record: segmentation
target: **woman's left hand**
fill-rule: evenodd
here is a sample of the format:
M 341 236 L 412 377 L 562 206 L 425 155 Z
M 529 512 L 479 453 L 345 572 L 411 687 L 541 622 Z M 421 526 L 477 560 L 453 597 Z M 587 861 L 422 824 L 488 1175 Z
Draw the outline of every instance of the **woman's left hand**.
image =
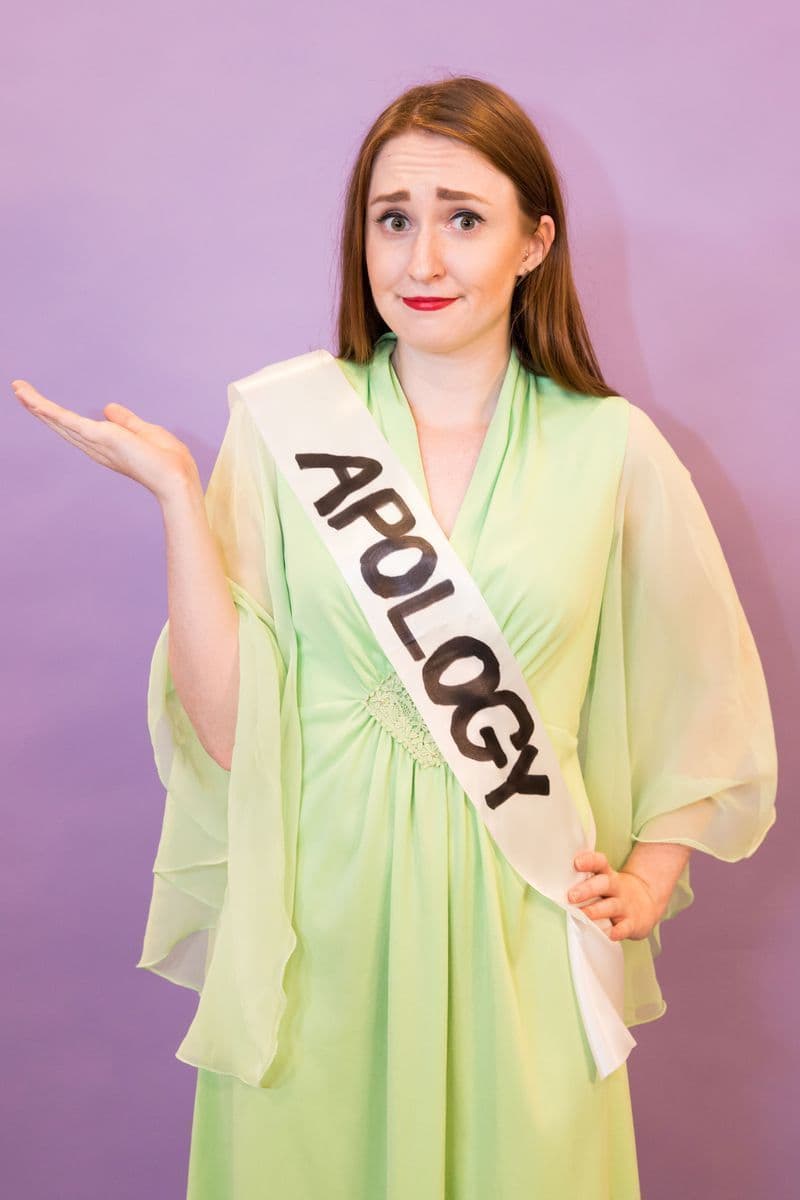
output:
M 628 938 L 639 941 L 647 936 L 661 916 L 663 909 L 642 877 L 623 869 L 618 871 L 611 867 L 604 853 L 586 851 L 575 857 L 574 864 L 576 870 L 593 872 L 592 877 L 574 885 L 568 894 L 568 900 L 580 906 L 587 916 L 606 928 L 607 935 L 613 942 Z M 611 928 L 606 927 L 609 918 L 611 922 Z M 593 897 L 597 899 L 587 904 Z

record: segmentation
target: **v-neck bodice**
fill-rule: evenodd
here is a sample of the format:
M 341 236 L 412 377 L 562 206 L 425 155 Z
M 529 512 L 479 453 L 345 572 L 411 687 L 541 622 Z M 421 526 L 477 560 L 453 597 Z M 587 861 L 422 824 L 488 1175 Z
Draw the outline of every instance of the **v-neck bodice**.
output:
M 515 396 L 527 382 L 518 356 L 512 343 L 498 398 L 465 490 L 448 540 L 468 566 L 474 554 L 478 532 L 482 526 L 481 515 L 487 507 L 508 440 L 509 420 Z M 431 502 L 414 415 L 391 360 L 398 336 L 387 330 L 376 342 L 373 357 L 368 367 L 368 407 L 431 508 Z
M 627 416 L 622 399 L 579 396 L 526 369 L 513 346 L 492 416 L 448 541 L 479 587 L 528 680 L 546 722 L 562 728 L 575 741 L 581 700 L 584 695 L 597 621 L 596 599 L 605 575 Z M 371 359 L 362 365 L 336 359 L 430 509 L 430 501 L 413 413 L 390 361 L 397 335 L 388 330 L 376 341 Z M 309 625 L 318 626 L 317 613 L 308 613 Z

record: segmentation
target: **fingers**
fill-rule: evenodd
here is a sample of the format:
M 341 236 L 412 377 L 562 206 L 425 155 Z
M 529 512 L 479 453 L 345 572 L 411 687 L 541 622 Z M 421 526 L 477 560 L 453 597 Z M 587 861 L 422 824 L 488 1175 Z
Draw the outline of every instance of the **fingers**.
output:
M 78 447 L 104 465 L 111 465 L 111 459 L 104 449 L 106 422 L 96 421 L 73 412 L 51 401 L 25 380 L 13 380 L 12 387 L 16 396 L 38 419 L 51 428 L 65 440 Z
M 618 891 L 617 872 L 611 867 L 605 854 L 598 851 L 585 851 L 576 856 L 573 864 L 576 870 L 593 872 L 591 877 L 573 886 L 568 893 L 568 901 L 577 904 L 588 917 L 613 941 L 620 941 L 629 935 L 630 920 L 623 914 L 623 901 Z
M 103 409 L 104 414 L 110 421 L 123 426 L 135 432 L 149 425 L 149 424 L 128 408 L 116 402 L 109 402 Z
M 97 440 L 103 436 L 110 422 L 124 427 L 133 432 L 149 427 L 149 423 L 140 418 L 131 410 L 116 402 L 111 402 L 104 406 L 103 413 L 109 419 L 100 421 L 85 417 L 51 401 L 25 380 L 14 380 L 11 385 L 17 397 L 26 408 L 58 432 L 66 433 L 83 438 L 82 447 L 86 448 L 88 444 L 97 445 Z
M 11 386 L 15 394 L 30 411 L 39 411 L 46 406 L 59 407 L 54 405 L 48 400 L 31 384 L 24 379 L 12 380 Z
M 603 852 L 595 851 L 585 851 L 576 856 L 574 861 L 574 865 L 577 870 L 584 870 L 599 871 L 609 869 L 609 864 L 606 856 Z
M 12 380 L 12 388 L 20 402 L 61 437 L 85 452 L 87 456 L 107 467 L 142 484 L 159 497 L 177 478 L 184 479 L 192 472 L 197 476 L 197 467 L 187 447 L 160 425 L 147 422 L 123 405 L 111 401 L 103 407 L 104 417 L 98 420 L 83 416 L 53 402 L 43 395 L 26 380 Z
M 621 899 L 617 897 L 607 897 L 581 907 L 583 912 L 593 920 L 600 918 L 622 917 L 623 913 L 623 905 Z
M 69 431 L 76 432 L 89 420 L 51 401 L 25 380 L 15 380 L 12 384 L 16 396 L 30 412 L 56 426 L 60 426 Z
M 612 941 L 620 941 L 631 936 L 634 928 L 633 924 L 628 918 L 624 918 L 612 924 L 612 927 L 608 935 Z
M 109 465 L 111 460 L 103 451 L 97 436 L 91 439 L 86 439 L 78 428 L 74 428 L 38 413 L 41 421 L 52 429 L 65 440 L 83 450 L 97 460 Z
M 568 900 L 578 902 L 597 895 L 615 894 L 617 889 L 616 880 L 616 873 L 609 863 L 605 854 L 597 851 L 586 851 L 577 855 L 574 860 L 576 870 L 592 872 L 591 876 L 580 883 L 574 885 L 568 894 Z
M 568 899 L 574 903 L 579 903 L 595 896 L 602 896 L 616 894 L 616 884 L 611 874 L 606 872 L 594 875 L 590 878 L 573 886 L 568 893 Z

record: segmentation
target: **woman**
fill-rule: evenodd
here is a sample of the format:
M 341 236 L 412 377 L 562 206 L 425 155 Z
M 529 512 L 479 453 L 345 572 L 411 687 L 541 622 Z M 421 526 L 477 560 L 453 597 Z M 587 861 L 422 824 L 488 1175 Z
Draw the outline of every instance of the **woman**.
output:
M 198 1069 L 188 1184 L 189 1198 L 314 1198 L 624 1200 L 640 1195 L 626 1063 L 601 1079 L 594 1067 L 570 969 L 563 909 L 526 882 L 502 852 L 448 765 L 235 386 L 229 391 L 230 420 L 205 496 L 190 452 L 167 431 L 112 403 L 99 423 L 68 412 L 17 380 L 21 402 L 92 457 L 148 486 L 160 501 L 166 530 L 169 612 L 150 665 L 149 726 L 167 803 L 140 966 L 199 992 L 198 1011 L 177 1054 Z M 580 879 L 568 898 L 624 949 L 626 1025 L 655 1019 L 666 1009 L 652 965 L 660 949 L 660 923 L 692 902 L 687 861 L 693 847 L 730 862 L 753 853 L 775 820 L 776 750 L 762 667 L 720 546 L 690 475 L 649 417 L 605 384 L 595 358 L 572 281 L 563 204 L 552 159 L 526 114 L 501 90 L 479 79 L 455 78 L 409 90 L 383 112 L 366 136 L 351 177 L 344 222 L 338 368 L 428 502 L 442 533 L 474 579 L 525 676 L 577 809 L 597 839 L 567 867 Z

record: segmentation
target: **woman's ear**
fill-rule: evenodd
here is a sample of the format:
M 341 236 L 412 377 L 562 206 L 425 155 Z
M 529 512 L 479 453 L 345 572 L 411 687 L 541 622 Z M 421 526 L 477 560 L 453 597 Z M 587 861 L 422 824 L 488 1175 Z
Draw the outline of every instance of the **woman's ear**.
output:
M 527 270 L 532 270 L 543 261 L 550 249 L 555 238 L 555 225 L 553 219 L 547 214 L 542 214 L 536 228 L 531 235 L 525 247 L 526 256 L 525 263 Z

